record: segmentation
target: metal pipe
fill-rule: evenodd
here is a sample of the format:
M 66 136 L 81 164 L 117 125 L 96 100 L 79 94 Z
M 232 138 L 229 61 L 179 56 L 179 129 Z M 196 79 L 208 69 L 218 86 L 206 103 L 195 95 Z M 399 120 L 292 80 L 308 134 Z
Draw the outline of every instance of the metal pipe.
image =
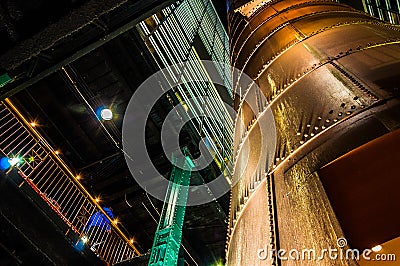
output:
M 400 51 L 400 28 L 383 22 L 335 1 L 283 0 L 256 0 L 248 1 L 232 0 L 228 16 L 231 41 L 231 64 L 244 72 L 231 84 L 238 84 L 245 73 L 260 87 L 250 85 L 240 97 L 235 94 L 234 105 L 238 112 L 235 128 L 234 167 L 234 180 L 244 176 L 232 189 L 227 244 L 227 265 L 288 265 L 273 254 L 262 262 L 257 256 L 256 251 L 267 246 L 275 249 L 281 247 L 286 250 L 308 248 L 314 248 L 318 253 L 323 246 L 336 246 L 336 239 L 343 236 L 343 231 L 325 192 L 318 174 L 320 168 L 347 152 L 400 126 L 400 117 L 394 115 L 399 105 L 399 95 L 394 86 L 398 83 L 399 69 L 396 56 Z M 276 130 L 275 136 L 268 135 L 265 125 L 269 114 L 273 117 Z M 322 259 L 324 265 L 352 265 L 354 261 Z M 376 129 L 363 132 L 362 139 L 356 134 L 367 125 Z M 276 138 L 276 144 L 267 146 L 262 138 Z M 340 140 L 333 147 L 327 145 L 334 139 Z M 253 111 L 249 106 L 249 102 L 257 103 Z M 246 89 L 236 86 L 235 91 Z M 383 131 L 381 121 L 386 121 Z M 384 69 L 391 65 L 390 72 Z

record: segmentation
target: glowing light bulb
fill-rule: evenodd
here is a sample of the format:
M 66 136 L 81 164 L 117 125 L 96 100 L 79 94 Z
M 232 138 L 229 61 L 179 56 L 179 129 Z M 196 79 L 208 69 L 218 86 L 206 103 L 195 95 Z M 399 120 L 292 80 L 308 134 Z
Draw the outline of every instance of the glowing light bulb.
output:
M 9 158 L 5 157 L 4 157 L 0 159 L 0 169 L 2 170 L 6 170 L 10 168 L 11 167 L 10 160 Z
M 115 224 L 119 223 L 118 222 L 118 219 L 114 219 L 113 222 Z
M 100 113 L 101 118 L 104 120 L 111 120 L 113 118 L 113 114 L 111 110 L 106 108 L 104 109 L 102 109 Z
M 22 160 L 22 159 L 18 157 L 15 157 L 8 160 L 8 161 L 10 165 L 11 166 L 15 166 L 21 162 Z
M 78 175 L 76 177 L 77 180 L 81 179 L 81 177 L 82 176 Z
M 378 246 L 374 246 L 372 249 L 372 251 L 377 252 L 381 251 L 382 250 L 382 246 L 380 245 L 376 245 Z
M 60 155 L 58 154 L 62 153 L 58 150 L 56 150 L 55 153 L 56 155 Z
M 96 197 L 98 198 L 95 198 L 95 200 L 97 203 L 100 202 L 100 198 Z
M 87 236 L 83 236 L 81 239 L 81 240 L 83 243 L 87 243 L 88 241 L 88 237 Z
M 37 123 L 36 122 L 32 122 L 29 124 L 33 127 L 36 127 L 37 125 Z

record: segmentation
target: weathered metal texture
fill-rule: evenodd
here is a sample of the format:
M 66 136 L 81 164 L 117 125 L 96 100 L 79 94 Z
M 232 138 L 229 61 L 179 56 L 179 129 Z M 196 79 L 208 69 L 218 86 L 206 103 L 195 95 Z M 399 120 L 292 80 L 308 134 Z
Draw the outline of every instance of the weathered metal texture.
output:
M 279 261 L 275 255 L 270 259 L 262 260 L 258 259 L 258 251 L 267 245 L 288 250 L 315 249 L 317 253 L 329 248 L 337 248 L 336 240 L 344 235 L 323 187 L 317 172 L 321 167 L 347 152 L 400 126 L 399 105 L 400 59 L 400 28 L 380 21 L 335 1 L 310 1 L 305 0 L 265 1 L 254 1 L 233 1 L 230 6 L 229 24 L 232 64 L 253 78 L 268 101 L 274 115 L 277 133 L 275 160 L 267 170 L 266 150 L 261 143 L 260 120 L 265 119 L 263 110 L 256 114 L 245 104 L 245 100 L 258 101 L 259 95 L 251 91 L 256 87 L 235 89 L 249 90 L 244 98 L 236 97 L 234 105 L 244 126 L 237 123 L 235 130 L 235 162 L 234 171 L 236 175 L 244 173 L 243 177 L 232 190 L 229 228 L 227 240 L 227 265 L 315 265 L 315 261 L 293 260 Z M 327 255 L 318 265 L 354 265 L 354 261 L 332 260 Z M 266 200 L 262 203 L 254 203 L 260 199 L 259 191 L 264 191 Z M 255 163 L 261 157 L 261 163 Z

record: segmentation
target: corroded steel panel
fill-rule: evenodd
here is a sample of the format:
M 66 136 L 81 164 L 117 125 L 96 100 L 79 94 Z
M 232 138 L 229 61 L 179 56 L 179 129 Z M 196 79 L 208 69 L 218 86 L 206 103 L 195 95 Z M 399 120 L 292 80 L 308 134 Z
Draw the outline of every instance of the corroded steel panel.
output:
M 328 248 L 337 248 L 337 240 L 345 236 L 317 173 L 321 167 L 349 151 L 388 132 L 400 127 L 399 104 L 400 70 L 400 27 L 387 24 L 335 1 L 278 0 L 266 1 L 248 1 L 231 1 L 230 11 L 228 15 L 231 47 L 231 63 L 248 75 L 259 85 L 261 92 L 269 104 L 261 103 L 259 113 L 253 111 L 246 102 L 258 102 L 263 101 L 254 86 L 246 88 L 234 87 L 236 91 L 246 91 L 245 96 L 234 98 L 234 106 L 238 112 L 238 121 L 235 129 L 234 152 L 235 156 L 234 179 L 240 179 L 231 192 L 230 219 L 227 241 L 227 265 L 315 265 L 316 261 L 280 260 L 275 255 L 269 260 L 259 260 L 256 250 L 264 248 L 259 243 L 267 241 L 271 247 L 289 250 L 315 249 L 317 253 Z M 259 124 L 265 117 L 267 105 L 271 108 L 275 121 L 277 141 L 274 163 L 267 163 L 267 149 L 261 140 L 264 133 Z M 354 265 L 354 260 L 322 258 L 318 265 Z M 233 84 L 241 84 L 235 80 Z

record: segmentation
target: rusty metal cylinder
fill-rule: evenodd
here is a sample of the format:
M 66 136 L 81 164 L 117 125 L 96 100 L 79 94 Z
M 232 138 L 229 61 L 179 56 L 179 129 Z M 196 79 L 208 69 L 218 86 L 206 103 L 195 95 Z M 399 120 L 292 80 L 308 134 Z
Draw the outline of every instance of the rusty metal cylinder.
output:
M 269 102 L 256 112 L 247 107 L 246 101 L 259 101 L 260 94 L 251 91 L 255 87 L 239 88 L 234 78 L 234 90 L 245 90 L 244 96 L 235 96 L 234 104 L 239 116 L 235 129 L 234 151 L 235 157 L 234 174 L 243 174 L 233 188 L 231 196 L 230 215 L 226 249 L 227 265 L 316 265 L 314 261 L 280 260 L 275 252 L 269 251 L 280 249 L 291 250 L 314 249 L 318 252 L 325 248 L 337 247 L 337 240 L 345 234 L 325 190 L 318 171 L 325 165 L 354 149 L 400 127 L 399 102 L 400 74 L 400 27 L 388 24 L 336 1 L 286 0 L 282 1 L 255 0 L 251 1 L 230 1 L 228 17 L 232 65 L 250 76 L 259 87 L 262 95 Z M 268 159 L 268 149 L 261 141 L 263 130 L 259 123 L 264 117 L 266 108 L 271 108 L 276 128 L 276 147 L 272 161 Z M 355 265 L 354 260 L 322 258 L 318 265 Z

